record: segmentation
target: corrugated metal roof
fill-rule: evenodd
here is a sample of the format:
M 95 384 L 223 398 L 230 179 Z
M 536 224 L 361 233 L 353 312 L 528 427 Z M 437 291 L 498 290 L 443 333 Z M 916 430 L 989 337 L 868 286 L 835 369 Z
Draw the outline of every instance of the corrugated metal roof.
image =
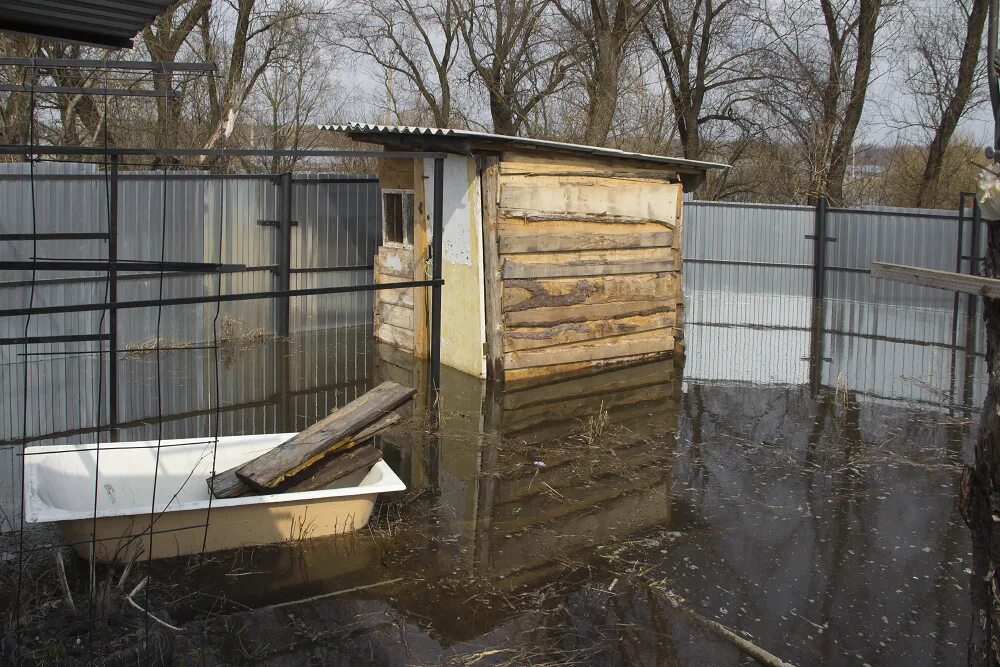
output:
M 0 5 L 0 31 L 18 33 L 64 41 L 76 42 L 114 48 L 131 48 L 134 36 L 177 0 L 4 0 Z
M 392 126 L 362 123 L 348 123 L 336 125 L 321 125 L 319 129 L 343 132 L 351 134 L 365 134 L 375 137 L 380 136 L 405 135 L 474 140 L 544 148 L 624 159 L 640 160 L 650 162 L 655 162 L 675 166 L 690 167 L 703 170 L 728 168 L 728 164 L 692 160 L 681 158 L 631 152 L 616 149 L 590 146 L 539 139 L 493 134 L 468 130 L 409 126 Z

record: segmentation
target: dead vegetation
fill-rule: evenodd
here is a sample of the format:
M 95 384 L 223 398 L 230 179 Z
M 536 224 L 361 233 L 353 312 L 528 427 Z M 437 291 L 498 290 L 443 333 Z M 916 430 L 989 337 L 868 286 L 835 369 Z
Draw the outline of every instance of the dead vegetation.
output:
M 194 347 L 193 343 L 179 342 L 174 342 L 161 337 L 154 337 L 143 341 L 126 343 L 123 351 L 120 356 L 127 359 L 145 357 L 154 354 L 158 351 L 166 351 L 173 350 L 190 349 Z

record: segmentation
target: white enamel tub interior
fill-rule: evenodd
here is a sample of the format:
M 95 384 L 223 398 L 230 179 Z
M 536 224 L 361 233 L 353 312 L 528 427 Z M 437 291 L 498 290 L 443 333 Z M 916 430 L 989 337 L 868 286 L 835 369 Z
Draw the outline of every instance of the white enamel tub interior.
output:
M 369 471 L 360 471 L 320 491 L 255 495 L 226 499 L 211 499 L 206 480 L 213 468 L 213 453 L 217 472 L 250 460 L 291 437 L 294 433 L 221 437 L 216 448 L 212 438 L 196 438 L 148 441 L 82 445 L 28 447 L 25 453 L 24 519 L 29 523 L 56 522 L 66 539 L 81 556 L 103 562 L 128 560 L 137 553 L 158 558 L 186 555 L 206 551 L 261 545 L 340 534 L 366 526 L 378 494 L 405 490 L 405 485 L 384 461 L 380 461 Z M 91 540 L 96 535 L 96 552 L 91 556 Z

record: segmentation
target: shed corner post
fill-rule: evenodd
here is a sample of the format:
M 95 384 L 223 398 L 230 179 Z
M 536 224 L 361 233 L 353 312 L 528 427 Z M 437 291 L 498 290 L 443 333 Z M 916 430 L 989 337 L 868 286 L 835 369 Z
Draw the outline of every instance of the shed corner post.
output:
M 487 369 L 487 379 L 503 383 L 504 378 L 502 302 L 502 284 L 500 260 L 498 214 L 499 167 L 500 159 L 496 156 L 481 156 L 480 161 L 480 184 L 482 215 L 484 290 Z

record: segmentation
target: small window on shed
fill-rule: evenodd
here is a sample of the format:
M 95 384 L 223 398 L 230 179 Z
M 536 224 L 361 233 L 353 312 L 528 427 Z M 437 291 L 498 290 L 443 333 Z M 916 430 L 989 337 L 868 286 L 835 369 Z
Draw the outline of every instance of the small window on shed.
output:
M 414 194 L 412 190 L 382 190 L 383 231 L 383 242 L 407 245 L 412 245 L 414 220 L 413 213 Z

